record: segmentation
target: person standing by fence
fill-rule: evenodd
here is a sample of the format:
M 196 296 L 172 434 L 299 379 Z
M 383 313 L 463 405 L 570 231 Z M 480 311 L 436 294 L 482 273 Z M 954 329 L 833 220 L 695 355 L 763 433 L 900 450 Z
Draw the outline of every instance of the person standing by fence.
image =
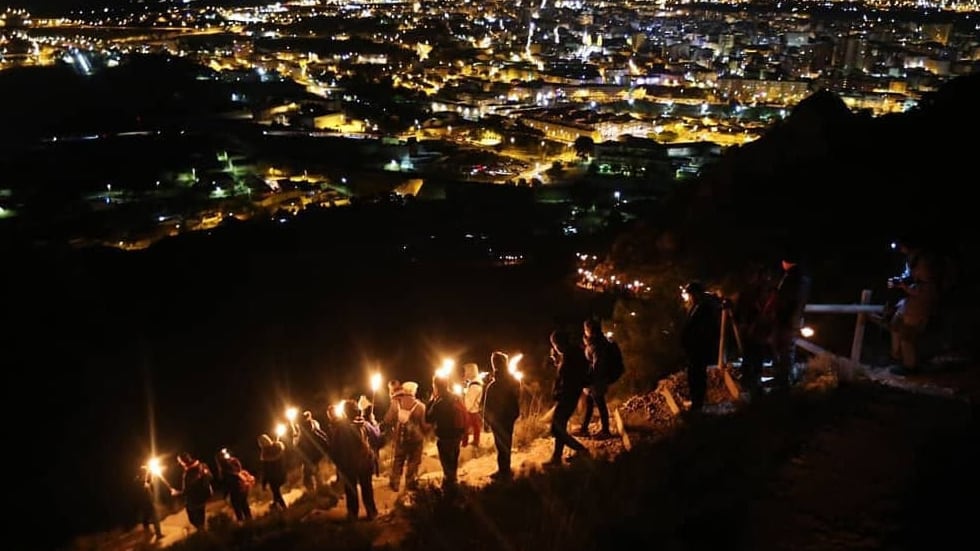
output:
M 781 264 L 783 272 L 769 309 L 772 322 L 771 342 L 773 354 L 774 386 L 775 390 L 785 390 L 789 388 L 795 362 L 795 343 L 803 324 L 803 314 L 808 301 L 811 287 L 811 277 L 804 268 L 800 254 L 790 248 L 782 256 Z

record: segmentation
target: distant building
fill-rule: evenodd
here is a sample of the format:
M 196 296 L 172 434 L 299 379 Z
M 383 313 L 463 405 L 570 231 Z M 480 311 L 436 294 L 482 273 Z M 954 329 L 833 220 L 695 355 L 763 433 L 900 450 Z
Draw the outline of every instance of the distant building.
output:
M 718 91 L 721 99 L 746 103 L 756 102 L 765 103 L 788 104 L 799 102 L 810 94 L 811 82 L 807 80 L 774 80 L 731 78 L 719 78 L 718 83 Z
M 696 175 L 704 165 L 719 158 L 723 149 L 720 145 L 709 142 L 697 142 L 664 144 L 652 139 L 628 136 L 614 141 L 607 141 L 594 145 L 594 162 L 598 174 L 644 180 L 664 181 L 687 175 Z

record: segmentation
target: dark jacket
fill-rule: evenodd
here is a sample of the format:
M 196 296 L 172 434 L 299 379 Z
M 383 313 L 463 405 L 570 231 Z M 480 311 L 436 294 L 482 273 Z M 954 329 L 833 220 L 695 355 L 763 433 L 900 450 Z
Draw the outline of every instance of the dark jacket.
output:
M 777 289 L 773 306 L 773 320 L 776 327 L 783 329 L 799 329 L 802 325 L 804 309 L 808 299 L 810 290 L 810 278 L 797 263 L 785 271 Z
M 181 493 L 185 497 L 187 506 L 203 506 L 212 495 L 212 486 L 213 476 L 207 464 L 201 461 L 197 460 L 186 468 L 183 475 Z
M 688 312 L 680 333 L 681 344 L 689 363 L 705 365 L 710 364 L 717 357 L 720 334 L 720 317 L 721 305 L 719 300 L 713 295 L 705 292 L 692 296 L 693 303 Z
M 589 384 L 594 387 L 605 388 L 610 384 L 612 377 L 610 372 L 613 356 L 617 351 L 613 350 L 614 344 L 606 336 L 601 333 L 597 333 L 586 339 L 584 353 L 589 365 Z
M 561 353 L 558 359 L 557 373 L 553 389 L 553 397 L 556 402 L 578 400 L 584 388 L 588 385 L 589 365 L 582 348 L 578 346 L 568 345 Z
M 351 480 L 355 480 L 366 472 L 374 472 L 374 454 L 369 443 L 363 418 L 348 419 L 343 417 L 334 420 L 331 426 L 331 439 L 332 445 L 331 456 L 338 470 L 346 477 Z
M 462 399 L 450 393 L 447 392 L 432 400 L 426 407 L 425 419 L 428 424 L 434 425 L 436 437 L 440 439 L 456 439 L 461 438 L 465 428 L 459 429 L 456 425 L 455 418 L 456 420 L 455 402 Z
M 497 371 L 492 380 L 487 386 L 484 393 L 484 416 L 488 423 L 506 426 L 512 426 L 520 414 L 520 382 L 509 373 Z
M 261 482 L 263 486 L 269 485 L 280 486 L 284 484 L 286 480 L 285 450 L 285 446 L 281 441 L 268 439 L 260 448 L 261 474 Z
M 233 456 L 226 458 L 218 457 L 217 462 L 218 472 L 220 476 L 221 484 L 225 495 L 243 495 L 248 493 L 249 488 L 241 475 L 243 467 L 239 459 Z

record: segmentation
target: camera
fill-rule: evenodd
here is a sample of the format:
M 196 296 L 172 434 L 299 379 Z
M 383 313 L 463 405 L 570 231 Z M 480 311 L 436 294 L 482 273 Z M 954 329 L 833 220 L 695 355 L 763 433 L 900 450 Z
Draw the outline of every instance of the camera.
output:
M 889 288 L 899 287 L 903 285 L 907 285 L 912 283 L 913 281 L 911 277 L 895 276 L 897 277 L 892 277 L 887 280 L 887 284 Z

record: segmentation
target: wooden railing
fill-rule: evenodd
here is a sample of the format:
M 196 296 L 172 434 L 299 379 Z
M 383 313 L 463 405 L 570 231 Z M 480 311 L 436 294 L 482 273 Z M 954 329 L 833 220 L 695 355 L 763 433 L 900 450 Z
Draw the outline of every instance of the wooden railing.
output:
M 808 304 L 805 308 L 805 313 L 825 314 L 851 314 L 856 315 L 856 321 L 849 359 L 852 364 L 860 364 L 865 330 L 869 314 L 879 314 L 883 312 L 884 305 L 870 305 L 872 290 L 862 290 L 859 304 Z M 817 345 L 802 338 L 797 338 L 796 345 L 813 353 L 830 353 Z

